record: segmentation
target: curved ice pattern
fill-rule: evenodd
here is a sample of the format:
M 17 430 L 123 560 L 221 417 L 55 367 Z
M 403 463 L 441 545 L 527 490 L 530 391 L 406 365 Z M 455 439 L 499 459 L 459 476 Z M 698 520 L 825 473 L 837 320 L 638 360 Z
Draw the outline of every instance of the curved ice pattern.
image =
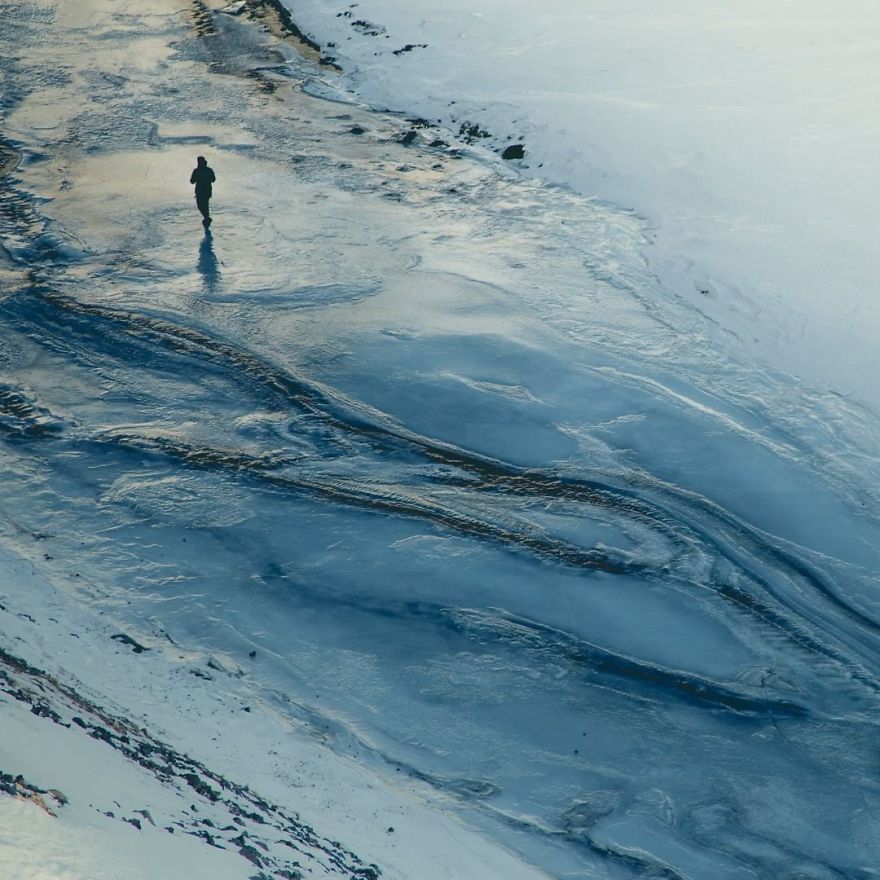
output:
M 399 643 L 410 670 L 397 673 L 405 696 L 392 699 L 386 710 L 396 718 L 416 714 L 405 744 L 353 717 L 349 693 L 388 703 L 386 677 L 349 669 L 338 654 L 333 684 L 300 649 L 278 655 L 279 682 L 308 668 L 303 684 L 332 695 L 315 717 L 342 717 L 360 747 L 493 816 L 551 842 L 562 836 L 623 874 L 668 871 L 655 856 L 633 850 L 640 806 L 629 786 L 615 788 L 618 806 L 589 826 L 571 818 L 588 794 L 549 783 L 524 789 L 520 761 L 539 769 L 559 747 L 542 741 L 513 707 L 541 703 L 554 693 L 578 712 L 560 711 L 560 729 L 570 731 L 586 719 L 604 742 L 623 715 L 641 726 L 654 714 L 685 713 L 659 740 L 653 760 L 676 768 L 686 759 L 668 752 L 683 734 L 723 739 L 731 762 L 770 759 L 737 744 L 743 725 L 779 724 L 867 724 L 877 704 L 876 621 L 838 593 L 833 561 L 802 553 L 705 497 L 642 470 L 576 476 L 568 469 L 514 465 L 407 427 L 390 415 L 206 329 L 181 323 L 178 317 L 94 306 L 41 288 L 21 292 L 0 304 L 10 339 L 27 338 L 58 359 L 75 388 L 80 372 L 125 378 L 137 364 L 137 397 L 142 424 L 119 422 L 111 399 L 97 406 L 70 401 L 65 429 L 52 439 L 83 462 L 103 461 L 104 477 L 121 476 L 99 495 L 109 524 L 119 519 L 119 509 L 224 536 L 223 542 L 255 559 L 284 558 L 234 512 L 291 499 L 307 522 L 312 510 L 349 510 L 380 546 L 389 516 L 415 538 L 410 522 L 479 549 L 473 562 L 495 574 L 479 589 L 465 581 L 429 584 L 421 562 L 420 602 L 407 601 L 408 584 L 383 587 L 384 598 L 332 586 L 332 564 L 318 586 L 308 586 L 284 565 L 269 566 L 252 582 L 263 594 L 253 619 L 238 614 L 234 632 L 274 652 L 286 640 L 266 627 L 265 616 L 291 621 L 291 601 L 313 614 L 325 607 L 338 632 L 317 635 L 377 656 L 378 642 Z M 143 600 L 158 596 L 179 621 L 193 614 L 205 639 L 204 610 L 230 635 L 215 607 L 232 602 L 239 588 L 207 572 L 195 578 L 185 561 L 138 564 Z M 651 608 L 645 588 L 662 593 L 651 613 L 680 627 L 679 639 L 702 617 L 697 650 L 635 638 L 625 624 Z M 518 730 L 504 747 L 519 758 L 494 765 L 464 743 L 479 729 L 499 729 Z M 156 489 L 125 477 L 136 461 L 168 470 L 174 488 L 157 508 Z M 47 408 L 17 388 L 6 409 L 23 424 Z M 460 732 L 431 733 L 442 723 L 430 705 L 455 706 L 470 719 Z M 595 523 L 605 538 L 581 543 L 569 535 L 569 522 Z M 226 495 L 215 517 L 186 503 L 186 497 Z M 95 571 L 130 567 L 98 544 Z M 601 762 L 637 776 L 634 758 L 617 751 Z M 581 784 L 603 791 L 615 776 L 591 772 Z M 720 659 L 706 658 L 703 642 L 715 626 Z M 500 675 L 512 705 L 492 695 L 492 681 Z M 788 457 L 747 430 L 742 441 Z M 528 790 L 536 815 L 522 815 L 516 806 Z M 568 598 L 561 605 L 542 594 L 563 585 Z M 397 539 L 401 551 L 424 555 L 418 543 Z M 373 565 L 366 543 L 356 554 L 367 572 Z M 553 567 L 529 586 L 533 565 Z M 180 492 L 177 479 L 189 470 L 195 482 Z M 211 412 L 211 400 L 222 400 L 222 426 Z M 460 748 L 458 760 L 425 757 Z M 400 627 L 411 628 L 424 643 L 417 648 Z M 666 791 L 678 785 L 663 773 L 658 785 Z M 742 792 L 731 799 L 741 811 L 750 798 Z M 172 376 L 175 388 L 170 407 L 165 393 Z M 604 372 L 605 382 L 616 382 L 619 372 Z M 597 740 L 590 747 L 596 761 L 602 748 Z M 477 382 L 474 394 L 493 393 Z M 520 396 L 509 405 L 532 405 Z M 452 638 L 459 649 L 445 655 Z
M 245 233 L 257 215 L 253 202 L 222 244 L 244 267 L 200 280 L 195 245 L 181 258 L 170 210 L 159 206 L 128 236 L 73 251 L 59 223 L 48 229 L 25 190 L 16 189 L 1 220 L 21 260 L 40 264 L 2 300 L 0 426 L 6 491 L 0 503 L 20 549 L 133 632 L 147 631 L 242 669 L 238 686 L 357 759 L 423 780 L 493 833 L 562 876 L 661 877 L 866 877 L 878 858 L 871 777 L 877 724 L 876 492 L 871 488 L 876 417 L 846 401 L 807 395 L 784 376 L 744 368 L 711 342 L 702 318 L 659 287 L 642 260 L 638 223 L 562 193 L 465 171 L 449 183 L 423 186 L 386 157 L 337 156 L 339 126 L 324 103 L 290 163 L 289 121 L 249 110 L 227 80 L 228 106 L 204 115 L 212 125 L 243 113 L 251 144 L 222 153 L 229 162 L 277 162 L 286 172 L 264 177 L 286 188 L 290 166 L 319 228 L 297 227 L 298 243 L 330 252 L 313 275 L 275 269 L 288 253 L 290 228 Z M 144 115 L 178 119 L 157 94 L 134 101 L 113 149 L 149 141 L 153 156 L 193 142 L 139 122 Z M 285 310 L 298 320 L 337 322 L 321 339 L 337 349 L 296 355 Z M 74 120 L 68 147 L 105 137 L 108 117 Z M 214 46 L 181 44 L 181 57 L 223 59 L 219 36 Z M 189 68 L 174 105 L 193 99 L 204 85 Z M 354 193 L 372 202 L 353 220 Z M 354 258 L 345 252 L 366 215 Z M 257 235 L 270 238 L 243 261 Z M 298 288 L 309 309 L 294 310 Z M 406 309 L 425 310 L 408 326 Z
M 381 292 L 381 283 L 377 281 L 371 284 L 358 285 L 330 284 L 301 286 L 282 294 L 275 288 L 244 293 L 239 292 L 227 294 L 212 292 L 207 298 L 214 302 L 254 303 L 267 305 L 273 308 L 288 309 L 296 309 L 319 308 L 334 304 L 356 302 L 367 297 L 374 296 Z
M 7 441 L 14 437 L 38 437 L 58 432 L 62 429 L 64 423 L 39 404 L 27 390 L 18 387 L 13 383 L 7 383 L 0 376 L 0 432 L 6 436 Z
M 169 456 L 190 467 L 234 474 L 313 499 L 424 521 L 476 540 L 488 540 L 541 560 L 579 569 L 708 589 L 734 609 L 798 648 L 842 667 L 842 675 L 866 688 L 873 704 L 879 683 L 868 669 L 877 646 L 863 636 L 857 649 L 867 652 L 868 665 L 853 658 L 853 633 L 843 630 L 851 654 L 828 635 L 832 615 L 841 614 L 875 637 L 878 623 L 839 597 L 828 574 L 705 499 L 642 475 L 638 484 L 624 486 L 512 466 L 406 430 L 387 417 L 214 336 L 157 316 L 135 315 L 33 290 L 28 296 L 2 304 L 7 314 L 21 310 L 24 323 L 42 327 L 44 345 L 63 348 L 67 357 L 90 358 L 82 344 L 91 340 L 95 357 L 135 360 L 163 374 L 173 369 L 165 360 L 187 359 L 191 381 L 199 382 L 191 367 L 217 373 L 244 394 L 274 403 L 282 410 L 293 407 L 317 421 L 297 424 L 300 444 L 312 434 L 312 442 L 291 457 L 278 450 L 255 451 L 199 445 L 158 428 L 142 435 L 125 428 L 94 433 L 91 439 Z M 650 686 L 660 686 L 675 697 L 740 711 L 806 712 L 790 700 L 769 701 L 701 679 L 622 658 L 604 657 L 595 646 L 582 648 L 582 657 L 598 671 Z M 638 549 L 627 551 L 580 546 L 553 535 L 553 527 L 530 520 L 530 507 L 550 502 L 570 505 L 577 516 L 619 518 L 654 532 L 667 544 L 667 564 L 640 561 Z M 328 471 L 325 463 L 358 454 L 359 476 Z M 416 469 L 408 481 L 399 463 L 411 457 L 443 467 L 432 472 Z M 369 478 L 390 455 L 396 481 Z M 717 560 L 702 579 L 694 570 L 707 559 Z M 53 339 L 45 332 L 54 323 L 65 331 Z M 813 633 L 810 623 L 822 625 L 824 638 Z

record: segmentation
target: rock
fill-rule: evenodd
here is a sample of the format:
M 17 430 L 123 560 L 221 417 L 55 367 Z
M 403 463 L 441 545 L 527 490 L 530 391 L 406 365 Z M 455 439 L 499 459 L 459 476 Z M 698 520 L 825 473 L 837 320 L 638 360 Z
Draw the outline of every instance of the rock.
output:
M 460 124 L 459 131 L 459 136 L 469 143 L 473 143 L 479 140 L 491 137 L 491 135 L 487 130 L 483 129 L 476 123 L 467 121 Z
M 126 645 L 130 646 L 135 653 L 141 653 L 150 650 L 150 649 L 142 645 L 126 634 L 118 633 L 111 636 L 111 639 Z
M 524 159 L 525 149 L 523 144 L 516 144 L 506 147 L 502 154 L 502 159 L 508 160 Z
M 394 55 L 399 56 L 403 54 L 411 51 L 417 48 L 428 48 L 428 44 L 407 44 L 400 49 L 392 51 Z
M 359 19 L 351 22 L 351 27 L 363 35 L 376 37 L 384 35 L 386 31 L 385 27 L 381 25 L 373 23 L 363 19 Z

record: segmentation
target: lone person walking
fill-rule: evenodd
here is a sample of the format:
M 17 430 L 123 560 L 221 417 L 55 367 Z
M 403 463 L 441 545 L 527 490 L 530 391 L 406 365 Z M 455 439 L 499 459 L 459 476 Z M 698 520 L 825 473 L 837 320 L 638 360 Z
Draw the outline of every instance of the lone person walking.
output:
M 207 164 L 207 160 L 202 156 L 197 156 L 197 167 L 191 172 L 190 183 L 195 185 L 195 195 L 197 206 L 203 217 L 203 225 L 207 228 L 212 223 L 209 211 L 209 202 L 212 195 L 212 185 L 216 178 L 214 172 Z

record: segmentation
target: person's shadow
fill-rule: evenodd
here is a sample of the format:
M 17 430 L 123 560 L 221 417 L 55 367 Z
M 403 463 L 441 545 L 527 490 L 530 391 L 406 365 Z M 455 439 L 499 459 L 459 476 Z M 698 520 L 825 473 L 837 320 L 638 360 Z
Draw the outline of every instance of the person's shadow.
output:
M 207 292 L 212 293 L 219 284 L 221 275 L 218 261 L 213 249 L 213 238 L 210 230 L 206 229 L 204 237 L 200 244 L 197 268 L 202 277 L 204 287 Z

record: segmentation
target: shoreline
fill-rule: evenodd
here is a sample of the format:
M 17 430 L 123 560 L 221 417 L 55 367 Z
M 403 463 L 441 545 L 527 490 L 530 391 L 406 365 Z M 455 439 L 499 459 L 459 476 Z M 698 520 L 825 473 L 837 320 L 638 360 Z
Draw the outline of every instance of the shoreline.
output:
M 824 32 L 834 19 L 825 9 L 792 33 L 784 25 L 783 3 L 757 4 L 741 22 L 707 7 L 695 15 L 655 16 L 646 0 L 619 10 L 596 3 L 555 2 L 549 11 L 517 9 L 508 14 L 490 4 L 454 4 L 425 19 L 398 2 L 361 4 L 355 12 L 304 0 L 295 7 L 303 25 L 329 45 L 333 40 L 352 89 L 368 104 L 420 114 L 439 121 L 464 139 L 468 131 L 498 153 L 514 142 L 526 144 L 523 172 L 599 200 L 611 210 L 636 213 L 643 225 L 644 255 L 662 286 L 718 327 L 717 343 L 741 356 L 801 379 L 819 394 L 837 393 L 879 415 L 880 399 L 870 377 L 875 363 L 871 337 L 877 335 L 878 313 L 873 307 L 872 227 L 877 184 L 854 169 L 870 166 L 880 135 L 860 121 L 872 113 L 865 93 L 842 84 L 871 79 L 871 55 L 851 56 L 846 45 L 857 38 L 857 13 Z M 786 70 L 806 66 L 811 89 L 825 98 L 809 102 L 790 78 L 776 79 L 770 60 L 781 50 Z M 824 41 L 836 68 L 834 77 L 817 76 L 818 67 L 805 63 Z M 753 76 L 746 63 L 750 50 L 768 61 L 766 73 Z M 392 47 L 406 42 L 420 51 L 395 59 Z M 752 31 L 752 49 L 736 38 L 738 25 Z M 785 115 L 769 97 L 777 91 L 785 96 Z M 723 76 L 701 75 L 722 63 Z M 873 32 L 878 23 L 868 16 L 862 24 Z M 361 15 L 371 19 L 370 28 L 356 26 Z M 717 124 L 728 134 L 713 142 Z M 522 67 L 526 60 L 537 68 L 532 76 Z M 583 45 L 571 38 L 583 28 Z
M 312 62 L 322 68 L 340 72 L 341 68 L 323 53 L 321 45 L 298 27 L 289 9 L 279 0 L 241 0 L 232 3 L 221 0 L 212 0 L 211 11 L 236 17 L 241 16 L 259 26 L 264 27 L 277 38 L 294 47 L 304 60 Z

